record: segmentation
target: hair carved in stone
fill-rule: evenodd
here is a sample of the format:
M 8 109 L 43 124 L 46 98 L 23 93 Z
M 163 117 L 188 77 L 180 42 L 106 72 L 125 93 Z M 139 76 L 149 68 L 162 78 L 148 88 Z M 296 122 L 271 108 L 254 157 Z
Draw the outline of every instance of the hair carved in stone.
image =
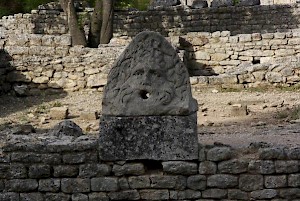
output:
M 103 100 L 103 115 L 126 116 L 164 115 L 187 115 L 197 111 L 197 104 L 196 100 L 192 98 L 188 74 L 187 70 L 177 53 L 168 41 L 158 33 L 146 31 L 137 35 L 120 56 L 113 66 L 108 76 L 107 84 L 105 88 Z

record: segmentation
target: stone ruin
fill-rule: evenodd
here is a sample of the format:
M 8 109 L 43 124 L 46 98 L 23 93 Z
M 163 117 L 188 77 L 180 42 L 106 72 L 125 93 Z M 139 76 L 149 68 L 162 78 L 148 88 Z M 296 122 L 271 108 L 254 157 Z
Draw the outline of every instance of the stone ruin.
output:
M 208 7 L 208 4 L 206 0 L 153 0 L 149 8 L 163 7 L 167 7 L 179 5 L 187 6 L 191 8 L 201 8 Z
M 177 53 L 171 45 L 164 37 L 157 33 L 153 32 L 143 32 L 138 34 L 123 52 L 110 71 L 107 84 L 104 90 L 104 94 L 102 106 L 102 116 L 100 124 L 100 158 L 103 160 L 132 160 L 141 159 L 164 160 L 192 160 L 197 159 L 198 155 L 197 122 L 197 118 L 196 114 L 198 107 L 197 101 L 192 97 L 188 73 L 186 68 Z

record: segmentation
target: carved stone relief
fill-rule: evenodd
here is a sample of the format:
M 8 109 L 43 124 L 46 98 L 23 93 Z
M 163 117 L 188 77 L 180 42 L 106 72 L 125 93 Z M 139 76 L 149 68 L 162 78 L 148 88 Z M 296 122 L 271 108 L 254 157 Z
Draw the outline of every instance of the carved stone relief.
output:
M 157 33 L 148 31 L 138 34 L 128 46 L 113 66 L 108 77 L 108 81 L 104 91 L 103 103 L 103 115 L 122 116 L 138 116 L 161 115 L 188 115 L 196 112 L 198 107 L 196 100 L 192 98 L 191 90 L 190 86 L 188 73 L 186 68 L 178 56 L 176 51 L 164 37 Z

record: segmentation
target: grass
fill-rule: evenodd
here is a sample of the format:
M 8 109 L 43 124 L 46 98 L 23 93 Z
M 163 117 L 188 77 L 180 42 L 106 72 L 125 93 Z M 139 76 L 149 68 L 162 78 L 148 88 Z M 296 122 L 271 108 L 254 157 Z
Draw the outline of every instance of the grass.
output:
M 290 116 L 292 121 L 293 120 L 300 119 L 300 106 L 298 106 L 292 110 Z
M 61 107 L 62 105 L 62 103 L 58 101 L 57 101 L 53 103 L 52 106 L 53 107 Z
M 275 118 L 280 119 L 284 119 L 293 120 L 300 119 L 300 106 L 298 106 L 296 107 L 291 109 L 283 110 L 285 111 L 280 111 L 276 113 Z
M 35 110 L 35 112 L 40 114 L 44 114 L 48 112 L 49 112 L 49 107 L 46 105 L 42 104 L 38 106 L 37 107 Z

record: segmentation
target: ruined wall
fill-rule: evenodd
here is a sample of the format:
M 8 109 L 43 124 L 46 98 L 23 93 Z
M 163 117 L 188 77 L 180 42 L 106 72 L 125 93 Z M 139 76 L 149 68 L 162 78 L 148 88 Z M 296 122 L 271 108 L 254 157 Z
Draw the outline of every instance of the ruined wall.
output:
M 291 5 L 266 5 L 243 7 L 237 7 L 233 6 L 229 7 L 195 9 L 184 9 L 181 7 L 173 7 L 163 10 L 138 11 L 132 12 L 120 12 L 116 15 L 115 28 L 115 36 L 120 36 L 125 35 L 134 36 L 139 32 L 145 30 L 151 30 L 160 32 L 166 36 L 171 35 L 180 35 L 192 32 L 204 32 L 227 31 L 231 31 L 231 35 L 253 33 L 280 32 L 299 28 L 300 8 L 298 4 L 293 4 Z
M 225 87 L 236 87 L 268 85 L 284 85 L 288 86 L 300 83 L 300 57 L 299 53 L 300 37 L 300 32 L 294 30 L 293 32 L 273 33 L 265 33 L 243 34 L 232 36 L 229 31 L 209 33 L 191 33 L 178 37 L 170 37 L 169 39 L 177 49 L 181 49 L 182 57 L 187 66 L 190 73 L 193 86 L 210 84 L 221 85 Z M 73 91 L 88 88 L 92 88 L 101 90 L 106 83 L 106 77 L 113 63 L 124 49 L 129 40 L 115 39 L 113 43 L 94 48 L 70 47 L 71 41 L 70 36 L 64 35 L 10 34 L 0 40 L 2 50 L 0 54 L 1 63 L 0 68 L 0 78 L 2 93 L 16 86 L 26 86 L 30 93 L 34 94 L 39 89 L 43 90 L 48 88 L 55 89 L 63 89 L 69 91 Z
M 11 58 L 9 65 L 3 65 L 2 69 L 3 69 L 2 79 L 12 87 L 19 85 L 27 86 L 29 93 L 37 93 L 36 89 L 44 89 L 48 88 L 57 89 L 61 89 L 73 91 L 85 88 L 96 88 L 103 87 L 106 83 L 106 77 L 112 64 L 124 48 L 124 46 L 112 45 L 105 45 L 98 48 L 93 48 L 71 47 L 71 39 L 69 35 L 62 35 L 58 36 L 54 35 L 22 34 L 10 34 L 7 38 L 3 39 L 5 44 L 2 48 L 5 53 Z
M 274 33 L 263 33 L 243 34 L 232 36 L 227 31 L 210 33 L 190 33 L 182 37 L 182 45 L 186 50 L 186 60 L 191 74 L 195 76 L 194 83 L 201 82 L 199 83 L 222 84 L 242 84 L 250 86 L 258 86 L 264 84 L 276 84 L 293 85 L 299 83 L 300 79 L 300 59 L 299 55 L 300 33 L 296 30 L 292 32 Z M 219 75 L 217 76 L 210 76 L 212 75 Z
M 183 52 L 182 56 L 189 69 L 193 86 L 212 84 L 216 84 L 228 87 L 258 86 L 263 84 L 288 85 L 299 84 L 300 80 L 299 49 L 300 39 L 299 28 L 299 4 L 287 5 L 240 7 L 207 8 L 203 9 L 185 10 L 180 7 L 174 7 L 167 10 L 155 10 L 144 12 L 118 12 L 116 16 L 115 31 L 115 37 L 112 43 L 95 49 L 70 46 L 71 42 L 70 36 L 66 34 L 65 17 L 57 7 L 41 6 L 30 14 L 20 14 L 4 17 L 0 21 L 0 93 L 6 92 L 15 87 L 27 88 L 28 93 L 36 93 L 38 89 L 60 89 L 71 91 L 87 88 L 93 88 L 101 90 L 106 81 L 106 77 L 112 64 L 122 51 L 130 39 L 126 35 L 132 36 L 144 29 L 160 31 L 163 35 L 173 35 L 170 40 L 175 41 L 174 45 Z
M 114 28 L 114 36 L 134 36 L 138 33 L 144 30 L 150 30 L 157 31 L 166 36 L 171 35 L 180 35 L 192 32 L 204 32 L 227 31 L 231 31 L 232 35 L 259 32 L 259 33 L 283 31 L 299 28 L 300 12 L 300 5 L 293 2 L 293 4 L 262 5 L 243 7 L 238 6 L 206 8 L 200 9 L 187 9 L 182 6 L 178 6 L 146 11 L 119 11 L 115 13 Z M 13 16 L 5 16 L 0 21 L 0 25 L 7 29 L 12 33 L 49 34 L 66 34 L 68 30 L 66 23 L 66 16 L 58 6 L 54 4 L 40 6 L 38 10 L 34 10 L 29 14 L 16 14 Z
M 97 136 L 83 136 L 76 138 L 69 137 L 59 138 L 47 134 L 43 135 L 34 134 L 29 136 L 15 135 L 11 136 L 4 146 L 0 159 L 0 200 L 32 200 L 39 201 L 48 200 L 59 201 L 80 200 L 84 201 L 109 200 L 198 200 L 206 199 L 215 200 L 280 200 L 296 200 L 300 198 L 300 147 L 288 148 L 277 147 L 259 148 L 252 146 L 250 148 L 236 149 L 223 145 L 207 146 L 200 145 L 199 159 L 195 161 L 123 161 L 114 162 L 99 161 Z

